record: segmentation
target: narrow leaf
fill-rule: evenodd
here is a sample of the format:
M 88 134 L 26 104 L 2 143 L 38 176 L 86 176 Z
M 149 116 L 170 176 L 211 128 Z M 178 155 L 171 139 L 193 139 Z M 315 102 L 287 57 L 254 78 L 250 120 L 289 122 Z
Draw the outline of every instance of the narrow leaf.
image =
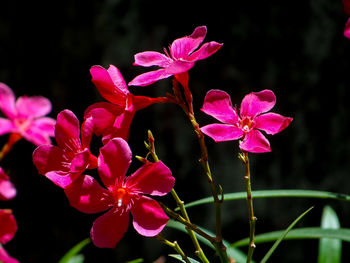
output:
M 295 226 L 297 222 L 303 218 L 313 207 L 311 207 L 302 214 L 295 220 L 289 226 L 283 233 L 276 241 L 264 257 L 261 261 L 260 263 L 264 263 L 267 262 L 267 261 L 275 250 L 285 237 L 291 229 Z
M 70 258 L 68 262 L 69 263 L 83 263 L 85 258 L 84 255 L 80 254 L 79 254 L 77 255 L 76 255 Z
M 233 258 L 236 262 L 237 263 L 245 263 L 246 261 L 247 256 L 240 250 L 234 247 L 230 246 L 229 242 L 223 240 L 224 245 L 227 247 L 227 252 L 229 256 Z M 168 227 L 178 230 L 187 234 L 187 232 L 184 226 L 180 223 L 173 220 L 169 220 L 167 224 L 167 228 Z M 215 250 L 214 246 L 206 239 L 201 236 L 197 235 L 196 235 L 198 240 L 204 244 Z M 210 231 L 203 228 L 199 228 L 204 232 L 209 235 L 214 236 L 214 234 Z M 252 260 L 251 263 L 255 263 Z
M 318 263 L 341 263 L 342 242 L 340 239 L 336 239 L 322 238 L 319 242 Z M 326 229 L 340 229 L 340 224 L 338 218 L 334 210 L 330 206 L 325 206 L 323 210 L 321 221 L 321 228 Z
M 264 190 L 252 191 L 252 195 L 254 196 L 254 199 L 259 198 L 278 198 L 282 197 L 297 198 L 310 198 L 329 199 L 333 199 L 345 201 L 350 201 L 350 195 L 343 194 L 324 191 L 310 190 L 291 189 L 287 190 Z M 224 194 L 225 201 L 229 201 L 242 199 L 246 199 L 246 192 L 239 192 L 235 193 L 230 193 Z M 186 208 L 206 204 L 213 203 L 213 197 L 208 197 L 192 202 L 185 205 Z
M 185 263 L 187 262 L 183 260 L 181 256 L 182 255 L 176 254 L 169 254 L 169 256 L 178 260 Z M 190 262 L 193 263 L 199 263 L 201 262 L 197 261 L 196 260 L 189 257 L 187 257 Z
M 85 246 L 91 242 L 92 241 L 88 238 L 86 238 L 73 247 L 60 259 L 59 263 L 71 263 L 71 261 L 70 260 L 80 252 Z M 74 262 L 76 262 L 75 260 Z
M 141 263 L 145 261 L 141 258 L 133 260 L 126 262 L 127 263 Z

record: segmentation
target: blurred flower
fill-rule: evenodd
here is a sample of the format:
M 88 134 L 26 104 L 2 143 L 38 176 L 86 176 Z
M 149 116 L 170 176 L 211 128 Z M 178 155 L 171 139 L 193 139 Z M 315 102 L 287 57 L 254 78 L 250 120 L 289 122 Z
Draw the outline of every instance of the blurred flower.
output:
M 15 188 L 11 182 L 10 179 L 6 174 L 2 168 L 1 166 L 0 169 L 0 200 L 9 200 L 15 197 L 17 192 Z
M 105 146 L 100 149 L 100 154 L 98 158 L 98 170 L 101 179 L 106 188 L 101 187 L 100 185 L 93 177 L 86 175 L 72 184 L 65 192 L 72 206 L 84 213 L 98 213 L 110 209 L 106 213 L 96 219 L 91 230 L 91 237 L 95 245 L 99 247 L 107 247 L 112 248 L 116 246 L 128 228 L 129 220 L 129 211 L 133 216 L 133 225 L 137 232 L 144 236 L 154 236 L 161 232 L 168 220 L 167 216 L 157 202 L 146 195 L 157 196 L 162 196 L 168 193 L 172 188 L 174 184 L 174 180 L 168 167 L 161 162 L 153 163 L 149 162 L 145 164 L 129 177 L 124 177 L 130 165 L 132 153 L 126 141 L 121 138 L 114 138 L 108 142 Z
M 212 116 L 225 124 L 210 124 L 201 128 L 202 132 L 218 142 L 233 140 L 242 139 L 239 146 L 244 151 L 256 153 L 267 152 L 271 151 L 269 142 L 259 130 L 261 130 L 269 134 L 275 134 L 281 131 L 289 125 L 292 119 L 275 113 L 266 113 L 274 107 L 276 98 L 273 92 L 269 90 L 265 90 L 255 93 L 253 92 L 245 96 L 241 103 L 240 116 L 238 114 L 236 108 L 233 108 L 230 97 L 226 92 L 219 90 L 210 90 L 205 97 L 203 106 L 201 110 L 207 114 Z
M 1 244 L 5 244 L 11 240 L 14 236 L 17 230 L 17 224 L 15 219 L 12 213 L 12 210 L 6 209 L 0 209 L 0 262 L 7 263 L 17 263 L 19 262 L 15 259 L 9 256 L 5 249 L 1 246 Z
M 350 0 L 343 0 L 344 13 L 345 12 L 349 17 L 350 15 Z M 344 36 L 348 38 L 350 38 L 350 18 L 349 18 L 346 23 L 344 31 Z
M 142 74 L 133 79 L 129 84 L 135 86 L 147 86 L 161 79 L 167 78 L 172 75 L 176 76 L 186 72 L 192 68 L 198 60 L 204 59 L 215 53 L 223 45 L 214 41 L 205 43 L 200 48 L 199 46 L 203 41 L 206 35 L 207 30 L 205 26 L 196 27 L 192 34 L 175 40 L 169 47 L 169 52 L 164 48 L 164 54 L 153 51 L 142 52 L 135 55 L 135 60 L 134 65 L 146 67 L 155 66 L 162 67 L 160 69 Z M 179 77 L 179 81 L 183 86 L 182 79 Z
M 19 135 L 35 145 L 47 144 L 51 143 L 50 137 L 54 136 L 54 130 L 55 120 L 48 117 L 43 117 L 51 111 L 51 104 L 49 100 L 41 96 L 31 96 L 33 97 L 21 96 L 16 101 L 13 91 L 8 86 L 3 83 L 0 83 L 0 109 L 7 118 L 0 118 L 0 135 L 9 133 Z
M 93 169 L 97 167 L 97 159 L 89 150 L 92 134 L 92 128 L 93 124 L 90 119 L 84 122 L 81 128 L 81 134 L 82 140 L 80 140 L 80 126 L 77 118 L 74 113 L 68 110 L 64 110 L 58 114 L 55 129 L 55 138 L 58 146 L 50 145 L 40 145 L 33 153 L 33 161 L 40 174 L 44 175 L 57 185 L 63 188 L 67 187 L 83 173 L 87 169 Z
M 128 140 L 129 130 L 135 112 L 156 103 L 162 103 L 169 102 L 168 98 L 164 97 L 153 98 L 142 96 L 136 96 L 130 93 L 126 84 L 118 68 L 112 65 L 109 66 L 108 70 L 96 65 L 91 68 L 90 71 L 92 78 L 92 82 L 94 83 L 103 98 L 112 103 L 112 104 L 104 102 L 91 105 L 85 112 L 84 119 L 91 118 L 94 124 L 93 132 L 98 136 L 102 135 L 104 144 L 114 137 L 121 137 Z

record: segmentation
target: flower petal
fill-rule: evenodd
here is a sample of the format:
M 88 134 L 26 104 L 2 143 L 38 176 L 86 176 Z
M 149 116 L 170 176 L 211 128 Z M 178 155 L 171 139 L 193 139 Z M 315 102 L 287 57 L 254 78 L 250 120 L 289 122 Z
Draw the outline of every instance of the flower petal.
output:
M 174 40 L 170 47 L 171 56 L 176 59 L 186 59 L 203 41 L 206 35 L 207 30 L 205 26 L 198 26 L 200 27 L 196 27 L 192 34 L 189 36 L 187 36 Z
M 19 263 L 19 261 L 11 257 L 4 248 L 0 246 L 0 262 L 7 263 Z
M 276 100 L 276 98 L 274 94 L 271 90 L 262 90 L 264 91 L 257 92 L 253 92 L 245 96 L 242 101 L 240 110 L 240 114 L 241 118 L 243 118 L 247 116 L 253 118 L 260 114 L 268 111 L 272 109 L 275 104 Z
M 112 205 L 113 201 L 112 197 L 110 197 L 109 191 L 101 186 L 94 178 L 88 175 L 83 175 L 77 180 L 65 189 L 65 193 L 68 199 L 71 206 L 84 213 L 98 213 L 107 210 Z
M 186 72 L 192 68 L 195 64 L 194 62 L 180 61 L 174 61 L 174 62 L 169 65 L 169 66 L 165 68 L 165 72 L 172 75 L 179 74 Z
M 271 150 L 269 142 L 261 132 L 257 130 L 253 130 L 246 134 L 246 135 L 243 140 L 240 144 L 239 146 L 242 150 L 253 153 L 257 153 L 270 152 Z
M 284 129 L 289 126 L 289 125 L 293 119 L 289 117 L 285 117 L 281 115 L 274 113 L 267 113 L 256 117 L 255 120 L 256 125 L 255 127 L 264 131 L 268 134 L 272 134 L 273 135 L 277 133 L 278 133 Z
M 75 152 L 81 149 L 81 144 L 79 136 L 80 134 L 80 130 L 79 121 L 72 111 L 68 110 L 63 110 L 58 114 L 55 129 L 55 138 L 58 145 L 62 148 L 70 151 Z
M 66 162 L 66 158 L 64 158 L 64 153 L 62 149 L 56 146 L 50 145 L 41 145 L 34 150 L 33 155 L 33 162 L 37 169 L 39 173 L 40 174 L 45 175 L 47 172 L 52 171 L 68 171 L 69 169 L 70 168 L 63 164 L 67 163 Z
M 124 106 L 125 104 L 126 95 L 129 93 L 128 89 L 122 76 L 118 69 L 114 65 L 110 65 L 109 69 L 107 70 L 100 66 L 93 66 L 90 71 L 92 77 L 92 81 L 100 93 L 102 97 L 111 102 L 118 105 Z
M 4 170 L 0 167 L 0 200 L 9 200 L 15 197 L 17 192 L 15 187 L 14 186 L 11 182 L 9 177 L 5 174 Z
M 8 209 L 0 209 L 0 244 L 4 244 L 11 240 L 14 236 L 17 230 L 17 224 L 15 218 L 12 213 L 12 210 Z
M 2 135 L 13 132 L 13 131 L 17 129 L 16 128 L 10 120 L 6 119 L 0 117 L 0 135 Z
M 223 124 L 209 124 L 199 129 L 203 132 L 203 133 L 210 137 L 216 142 L 221 142 L 225 141 L 236 140 L 242 137 L 244 135 L 243 134 L 242 130 L 233 125 Z
M 110 140 L 107 144 L 100 149 L 100 153 L 98 159 L 98 171 L 101 178 L 103 182 L 106 187 L 115 185 L 117 180 L 124 180 L 126 172 L 130 165 L 131 161 L 132 154 L 129 146 L 126 141 L 121 138 L 115 138 Z
M 224 123 L 229 124 L 236 124 L 239 120 L 238 114 L 237 113 L 235 109 L 233 109 L 233 108 L 229 94 L 221 90 L 211 90 L 207 92 L 207 93 L 204 100 L 203 106 L 201 109 L 202 111 L 211 116 Z
M 186 60 L 189 61 L 194 62 L 200 60 L 202 60 L 212 55 L 218 51 L 223 45 L 214 41 L 213 41 L 206 43 L 201 46 L 200 49 L 192 53 Z
M 342 3 L 343 1 L 344 11 L 348 16 L 350 16 L 350 1 L 348 0 L 343 0 Z
M 153 163 L 149 162 L 145 164 L 129 177 L 127 177 L 126 184 L 130 189 L 136 189 L 141 193 L 147 194 L 151 195 L 162 196 L 168 193 L 173 187 L 175 182 L 175 178 L 173 177 L 171 172 L 169 168 L 160 161 L 159 162 Z
M 16 104 L 17 111 L 19 117 L 28 118 L 34 119 L 35 118 L 41 117 L 46 115 L 50 112 L 52 107 L 51 104 L 50 100 L 44 97 L 40 96 L 34 96 L 30 97 L 24 96 L 22 96 L 17 99 Z
M 133 225 L 136 231 L 140 234 L 144 236 L 150 237 L 154 236 L 158 234 L 162 231 L 166 224 L 169 219 L 168 217 L 162 209 L 160 205 L 154 200 L 150 198 L 145 196 L 141 196 L 135 203 L 133 207 L 131 208 L 131 212 L 133 216 Z
M 128 85 L 131 86 L 147 86 L 154 83 L 159 80 L 167 78 L 173 74 L 171 74 L 165 71 L 165 69 L 159 69 L 159 70 L 147 72 L 140 75 L 134 78 Z
M 17 115 L 17 111 L 15 107 L 15 96 L 12 90 L 5 84 L 0 82 L 0 107 L 1 111 L 5 114 L 5 116 L 11 119 L 15 117 Z
M 135 62 L 132 64 L 139 66 L 147 67 L 154 66 L 164 67 L 168 66 L 171 62 L 172 60 L 166 56 L 158 52 L 151 51 L 147 51 L 145 52 L 138 53 L 134 56 Z
M 51 144 L 51 141 L 50 136 L 52 137 L 54 136 L 55 124 L 55 120 L 51 118 L 46 117 L 47 118 L 41 118 L 31 121 L 27 129 L 23 131 L 21 133 L 24 138 L 29 141 L 38 146 L 45 144 Z
M 122 238 L 124 234 L 127 230 L 129 223 L 129 212 L 121 213 L 116 212 L 115 209 L 111 209 L 101 216 L 96 219 L 93 224 L 91 231 L 91 238 L 95 246 L 102 248 L 114 248 L 117 244 Z
M 50 171 L 45 174 L 45 176 L 55 184 L 60 187 L 64 189 L 65 189 L 69 186 L 80 177 L 81 173 L 75 173 L 59 171 Z
M 350 38 L 350 18 L 349 18 L 346 23 L 344 30 L 344 36 L 348 38 Z

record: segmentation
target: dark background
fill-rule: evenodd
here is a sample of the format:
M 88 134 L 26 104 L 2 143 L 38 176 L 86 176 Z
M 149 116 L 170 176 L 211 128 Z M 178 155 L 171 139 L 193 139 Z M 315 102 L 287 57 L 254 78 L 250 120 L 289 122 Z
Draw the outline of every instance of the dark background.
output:
M 206 40 L 221 42 L 225 45 L 213 56 L 196 64 L 190 71 L 190 87 L 193 93 L 195 112 L 201 126 L 215 121 L 200 111 L 206 91 L 220 88 L 230 93 L 233 103 L 239 105 L 245 94 L 266 89 L 274 90 L 278 101 L 273 111 L 294 118 L 289 128 L 276 136 L 268 136 L 273 152 L 264 154 L 251 154 L 253 189 L 305 189 L 324 190 L 349 194 L 350 148 L 348 99 L 350 84 L 350 41 L 342 36 L 346 20 L 341 1 L 324 0 L 292 1 L 158 1 L 126 0 L 88 1 L 48 1 L 42 2 L 13 0 L 0 2 L 0 81 L 10 86 L 17 95 L 42 95 L 52 100 L 53 108 L 50 116 L 55 117 L 62 109 L 71 109 L 82 122 L 84 110 L 94 102 L 103 101 L 91 81 L 89 70 L 92 65 L 98 64 L 107 68 L 110 63 L 119 68 L 127 82 L 147 69 L 132 66 L 134 53 L 149 50 L 161 51 L 175 39 L 190 34 L 196 26 L 206 25 L 208 29 Z M 1 164 L 17 187 L 18 195 L 13 201 L 0 203 L 0 208 L 12 208 L 18 222 L 18 231 L 14 239 L 5 246 L 9 253 L 22 262 L 56 262 L 72 246 L 88 236 L 93 220 L 99 215 L 86 215 L 70 207 L 63 191 L 37 172 L 31 161 L 31 154 L 35 147 L 26 141 L 19 141 Z M 159 158 L 171 168 L 176 179 L 176 189 L 182 199 L 187 202 L 210 195 L 201 166 L 197 161 L 200 155 L 198 143 L 189 123 L 180 109 L 174 105 L 155 105 L 137 113 L 131 128 L 130 145 L 134 154 L 143 155 L 147 152 L 142 146 L 149 128 L 155 136 Z M 304 199 L 255 200 L 255 213 L 258 219 L 256 234 L 285 228 L 309 206 L 316 206 L 297 226 L 319 226 L 323 205 L 331 205 L 338 214 L 342 227 L 350 228 L 350 204 L 339 201 Z M 141 257 L 150 262 L 173 251 L 150 238 L 140 237 L 131 226 L 125 237 L 115 249 L 99 249 L 90 244 L 83 251 L 87 262 L 123 262 Z M 211 168 L 217 184 L 221 184 L 226 192 L 244 191 L 242 166 L 237 157 L 238 151 L 237 142 L 215 144 L 211 139 L 207 138 Z M 224 238 L 232 242 L 248 235 L 247 211 L 244 201 L 226 202 L 223 211 Z M 271 258 L 271 262 L 316 262 L 318 241 L 284 241 Z M 207 205 L 189 210 L 192 221 L 214 231 L 213 206 Z M 151 96 L 160 96 L 171 91 L 171 79 L 166 79 L 148 87 L 130 87 L 131 93 Z M 177 239 L 190 255 L 193 250 L 186 236 L 169 230 L 164 233 L 171 240 Z M 256 261 L 262 258 L 271 244 L 258 246 L 254 255 Z M 350 262 L 349 244 L 344 243 L 343 262 Z M 173 207 L 173 201 L 167 197 L 163 201 Z M 2 146 L 8 137 L 2 136 Z

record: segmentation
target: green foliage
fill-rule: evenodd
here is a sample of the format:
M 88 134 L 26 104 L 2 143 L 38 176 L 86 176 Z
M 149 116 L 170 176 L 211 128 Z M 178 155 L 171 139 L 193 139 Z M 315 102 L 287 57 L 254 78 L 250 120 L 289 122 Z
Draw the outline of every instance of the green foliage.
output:
M 341 261 L 342 243 L 341 239 L 337 239 L 321 238 L 319 242 L 318 263 L 340 263 Z M 325 206 L 323 210 L 321 221 L 321 228 L 326 229 L 340 229 L 340 224 L 338 218 L 334 210 L 330 206 Z
M 169 256 L 178 260 L 185 263 L 187 262 L 183 260 L 181 256 L 182 255 L 174 254 L 169 254 Z M 188 257 L 188 260 L 192 263 L 198 263 L 200 262 Z
M 88 237 L 77 244 L 73 247 L 60 259 L 59 263 L 82 263 L 84 260 L 84 256 L 82 255 L 78 255 L 78 254 L 85 246 L 91 242 L 91 241 Z

